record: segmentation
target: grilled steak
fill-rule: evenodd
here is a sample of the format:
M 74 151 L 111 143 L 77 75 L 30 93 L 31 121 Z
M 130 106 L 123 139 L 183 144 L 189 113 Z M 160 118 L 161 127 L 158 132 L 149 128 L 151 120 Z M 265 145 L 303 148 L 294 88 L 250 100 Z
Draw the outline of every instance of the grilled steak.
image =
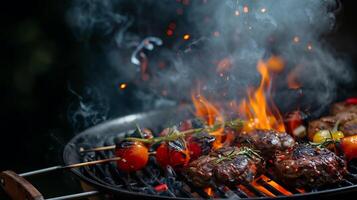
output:
M 331 106 L 330 113 L 333 115 L 335 115 L 342 112 L 347 112 L 356 113 L 357 115 L 357 105 L 353 104 L 349 104 L 345 102 L 338 102 L 340 103 L 336 103 Z
M 284 151 L 284 150 L 292 148 L 295 144 L 295 140 L 289 134 L 272 130 L 258 130 L 260 129 L 249 132 L 244 132 L 240 133 L 237 137 L 237 141 L 239 146 L 248 146 L 259 151 L 262 156 L 267 159 L 271 159 L 274 155 L 277 150 Z
M 357 134 L 357 118 L 355 119 L 354 119 L 345 123 L 340 126 L 340 130 L 347 136 L 353 135 Z
M 202 156 L 196 160 L 190 163 L 188 167 L 185 172 L 192 183 L 199 187 L 211 186 L 210 185 L 215 182 L 226 184 L 239 184 L 243 182 L 251 182 L 257 175 L 263 171 L 265 164 L 258 154 L 251 153 L 251 149 L 245 148 L 229 147 L 225 147 L 212 152 L 208 155 Z
M 346 172 L 344 161 L 336 155 L 336 154 L 325 148 L 321 148 L 315 147 L 311 145 L 305 144 L 299 144 L 293 149 L 288 151 L 282 152 L 278 152 L 274 161 L 274 166 L 276 175 L 287 184 L 300 188 L 301 187 L 306 187 L 313 188 L 318 187 L 324 185 L 336 183 L 342 180 Z

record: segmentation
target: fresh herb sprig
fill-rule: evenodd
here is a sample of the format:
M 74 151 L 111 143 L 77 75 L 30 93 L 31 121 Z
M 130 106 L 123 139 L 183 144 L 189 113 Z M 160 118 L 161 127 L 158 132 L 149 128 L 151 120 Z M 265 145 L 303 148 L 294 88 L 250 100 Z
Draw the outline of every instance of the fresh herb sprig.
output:
M 217 123 L 211 126 L 207 126 L 200 128 L 191 129 L 183 131 L 180 131 L 174 128 L 170 128 L 169 133 L 168 135 L 159 137 L 149 138 L 143 138 L 129 137 L 125 138 L 126 140 L 131 141 L 136 141 L 150 144 L 159 143 L 165 141 L 174 141 L 187 136 L 204 132 L 212 133 L 222 128 L 228 127 L 234 129 L 238 129 L 242 127 L 244 122 L 240 119 L 234 119 L 236 120 L 227 121 L 223 123 Z
M 251 159 L 254 159 L 254 157 L 258 158 L 262 160 L 264 159 L 258 154 L 258 152 L 250 148 L 246 147 L 242 147 L 237 150 L 238 149 L 233 149 L 232 152 L 227 155 L 224 155 L 220 157 L 216 160 L 215 159 L 216 164 L 220 163 L 220 162 L 228 160 L 232 160 L 238 156 L 239 155 L 245 155 Z

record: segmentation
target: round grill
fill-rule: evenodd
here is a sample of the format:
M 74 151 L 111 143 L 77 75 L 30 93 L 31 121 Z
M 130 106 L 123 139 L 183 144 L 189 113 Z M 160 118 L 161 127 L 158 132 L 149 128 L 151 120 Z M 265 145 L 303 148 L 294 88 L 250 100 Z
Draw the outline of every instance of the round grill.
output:
M 357 169 L 353 163 L 350 163 L 350 173 L 342 182 L 337 185 L 311 189 L 307 188 L 303 190 L 288 187 L 282 183 L 269 172 L 256 179 L 253 183 L 234 186 L 217 185 L 211 188 L 210 191 L 195 187 L 181 175 L 176 174 L 172 169 L 162 170 L 153 162 L 144 169 L 131 174 L 128 174 L 118 171 L 115 162 L 110 163 L 93 165 L 80 168 L 70 169 L 82 180 L 88 183 L 98 189 L 115 196 L 138 197 L 146 199 L 180 199 L 203 198 L 222 198 L 239 199 L 243 198 L 252 199 L 256 198 L 265 199 L 276 197 L 281 197 L 298 198 L 316 195 L 330 195 L 340 192 L 357 191 L 357 180 L 352 173 L 357 173 Z M 156 132 L 162 129 L 176 124 L 180 121 L 192 117 L 187 107 L 177 108 L 132 115 L 112 120 L 93 127 L 79 134 L 70 141 L 65 148 L 64 153 L 64 161 L 66 165 L 77 163 L 114 157 L 112 150 L 82 153 L 78 150 L 81 148 L 88 149 L 100 146 L 114 145 L 114 137 L 123 137 L 127 131 L 135 129 L 137 124 L 141 126 L 150 128 Z M 159 188 L 164 185 L 168 187 L 163 190 Z

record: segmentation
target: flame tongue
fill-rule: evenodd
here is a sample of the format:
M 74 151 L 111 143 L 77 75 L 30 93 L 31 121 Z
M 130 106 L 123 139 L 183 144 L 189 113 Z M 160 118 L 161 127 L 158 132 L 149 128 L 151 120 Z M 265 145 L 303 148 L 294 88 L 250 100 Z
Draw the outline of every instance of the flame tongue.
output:
M 256 90 L 248 89 L 248 98 L 242 101 L 239 106 L 239 113 L 244 116 L 245 116 L 248 121 L 243 127 L 243 131 L 250 131 L 256 129 L 273 129 L 281 132 L 285 132 L 285 129 L 282 118 L 277 108 L 274 104 L 271 98 L 270 90 L 271 84 L 271 80 L 269 72 L 270 67 L 269 60 L 267 63 L 259 60 L 257 67 L 259 73 L 261 74 L 262 78 L 259 86 Z M 279 59 L 278 57 L 274 57 L 274 59 Z M 279 63 L 283 63 L 280 60 Z
M 192 100 L 195 107 L 196 112 L 196 116 L 206 121 L 206 125 L 210 126 L 218 123 L 223 125 L 215 131 L 214 132 L 210 132 L 209 134 L 215 136 L 216 139 L 213 145 L 214 150 L 223 146 L 224 138 L 223 139 L 224 133 L 224 118 L 222 114 L 216 106 L 210 102 L 203 96 L 198 93 L 198 96 L 194 93 L 192 93 Z

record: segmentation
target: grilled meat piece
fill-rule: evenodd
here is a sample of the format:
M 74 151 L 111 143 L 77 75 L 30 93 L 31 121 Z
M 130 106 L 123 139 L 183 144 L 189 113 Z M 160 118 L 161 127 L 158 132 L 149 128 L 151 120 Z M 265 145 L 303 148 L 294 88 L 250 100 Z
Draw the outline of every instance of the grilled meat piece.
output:
M 329 116 L 320 118 L 320 119 L 309 122 L 308 132 L 308 136 L 310 140 L 312 140 L 315 133 L 320 130 L 332 130 L 336 123 L 339 121 L 340 129 L 345 135 L 352 135 L 357 134 L 357 129 L 356 125 L 357 113 L 347 112 L 342 112 L 338 113 L 334 116 Z
M 293 137 L 292 137 L 288 134 L 284 132 L 278 132 L 274 130 L 264 130 L 258 129 L 253 131 L 240 133 L 237 137 L 237 141 L 239 146 L 248 146 L 254 149 L 259 150 L 261 155 L 265 158 L 267 159 L 271 159 L 274 155 L 277 150 L 283 151 L 287 149 L 293 148 L 295 144 L 295 141 Z
M 288 151 L 282 152 L 278 152 L 274 161 L 274 167 L 276 175 L 287 184 L 299 188 L 303 187 L 314 188 L 324 185 L 336 183 L 342 180 L 346 172 L 346 168 L 343 160 L 336 155 L 336 154 L 325 148 L 320 148 L 307 144 L 299 144 L 293 149 Z
M 238 184 L 244 182 L 251 182 L 257 175 L 263 171 L 265 164 L 263 159 L 261 159 L 259 155 L 252 153 L 250 149 L 246 148 L 229 147 L 225 147 L 216 150 L 208 155 L 202 156 L 196 160 L 190 163 L 188 167 L 185 172 L 190 180 L 195 186 L 202 187 L 210 186 L 215 182 L 226 184 Z
M 357 134 L 357 118 L 354 119 L 345 123 L 340 126 L 340 130 L 346 135 L 344 136 L 349 136 Z
M 241 154 L 236 156 L 232 159 L 224 160 L 218 163 L 217 167 L 214 170 L 215 179 L 220 183 L 228 185 L 252 182 L 256 176 L 260 174 L 264 171 L 265 163 L 263 159 L 259 155 L 251 154 L 250 155 L 246 154 Z M 242 150 L 235 147 L 226 149 L 222 156 L 228 156 L 232 154 L 239 154 Z
M 330 109 L 330 113 L 333 115 L 335 115 L 342 112 L 346 112 L 355 113 L 357 114 L 357 105 L 355 104 L 349 104 L 345 102 L 338 102 L 340 103 L 336 103 L 332 105 Z
M 211 185 L 211 183 L 213 175 L 213 171 L 214 169 L 217 165 L 214 161 L 218 158 L 209 155 L 205 155 L 203 156 L 202 156 L 190 163 L 188 167 L 185 171 L 185 172 L 190 180 L 194 185 L 199 187 L 203 187 Z
M 354 119 L 357 119 L 357 113 L 347 112 L 342 112 L 335 115 L 335 119 L 336 123 L 338 121 L 341 123 L 339 124 L 343 124 Z

